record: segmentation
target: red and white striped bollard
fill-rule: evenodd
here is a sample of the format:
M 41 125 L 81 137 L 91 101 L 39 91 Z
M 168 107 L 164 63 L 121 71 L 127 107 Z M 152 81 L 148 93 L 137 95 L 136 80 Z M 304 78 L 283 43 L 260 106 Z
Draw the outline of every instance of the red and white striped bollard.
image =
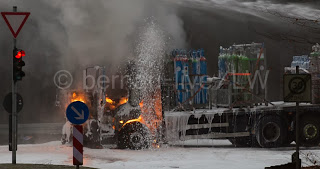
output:
M 83 165 L 83 129 L 82 125 L 74 125 L 73 128 L 73 165 L 77 165 L 77 168 L 79 168 L 79 165 Z

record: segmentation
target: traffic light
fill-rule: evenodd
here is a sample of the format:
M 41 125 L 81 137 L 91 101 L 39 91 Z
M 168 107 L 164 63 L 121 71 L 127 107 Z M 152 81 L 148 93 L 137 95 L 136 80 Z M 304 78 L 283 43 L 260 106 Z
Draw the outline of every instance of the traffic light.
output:
M 13 53 L 13 78 L 14 82 L 16 82 L 20 80 L 22 80 L 22 79 L 25 75 L 26 74 L 22 71 L 22 67 L 25 66 L 25 62 L 21 59 L 25 56 L 25 52 L 24 51 L 20 49 L 14 48 Z

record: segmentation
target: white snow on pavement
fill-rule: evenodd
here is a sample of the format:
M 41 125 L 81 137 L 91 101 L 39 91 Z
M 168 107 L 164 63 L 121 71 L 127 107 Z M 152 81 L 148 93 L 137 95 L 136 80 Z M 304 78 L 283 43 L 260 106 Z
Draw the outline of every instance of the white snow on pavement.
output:
M 287 163 L 291 161 L 291 155 L 294 151 L 294 147 L 275 149 L 247 148 L 238 148 L 234 147 L 226 140 L 192 140 L 180 144 L 186 146 L 163 147 L 159 149 L 152 149 L 136 151 L 132 150 L 106 149 L 92 149 L 84 148 L 84 166 L 94 167 L 98 168 L 137 169 L 147 168 L 154 169 L 170 169 L 174 168 L 187 169 L 220 169 L 224 168 L 229 169 L 257 169 L 269 166 Z M 62 165 L 72 165 L 72 147 L 69 145 L 63 145 L 58 141 L 43 144 L 25 145 L 19 145 L 17 155 L 17 163 L 57 164 Z M 11 152 L 8 151 L 8 146 L 0 146 L 0 163 L 11 163 Z M 311 152 L 319 157 L 320 155 L 320 150 L 303 150 L 302 152 L 307 153 Z M 304 165 L 307 165 L 304 160 Z

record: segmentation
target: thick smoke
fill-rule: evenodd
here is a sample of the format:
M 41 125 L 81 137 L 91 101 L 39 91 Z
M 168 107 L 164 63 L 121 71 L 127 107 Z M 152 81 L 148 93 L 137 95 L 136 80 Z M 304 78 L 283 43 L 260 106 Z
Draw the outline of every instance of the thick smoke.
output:
M 60 110 L 62 118 L 64 109 L 54 109 L 56 89 L 53 82 L 53 77 L 56 71 L 63 69 L 71 71 L 76 81 L 81 80 L 81 70 L 88 66 L 101 65 L 109 67 L 109 71 L 115 70 L 129 59 L 136 59 L 135 48 L 137 44 L 139 32 L 144 26 L 148 18 L 153 17 L 165 35 L 166 49 L 189 47 L 196 48 L 204 48 L 208 63 L 209 75 L 217 74 L 217 58 L 220 45 L 227 47 L 235 43 L 265 42 L 267 50 L 268 64 L 272 70 L 270 75 L 271 79 L 268 83 L 268 87 L 275 90 L 271 100 L 281 99 L 278 93 L 281 93 L 280 81 L 283 67 L 289 65 L 293 55 L 309 54 L 312 43 L 319 41 L 319 29 L 314 30 L 295 24 L 292 20 L 282 16 L 286 16 L 311 19 L 318 19 L 319 13 L 319 2 L 313 1 L 304 1 L 305 3 L 276 0 L 269 1 L 257 0 L 130 0 L 32 0 L 25 1 L 19 0 L 0 0 L 0 11 L 11 11 L 14 5 L 18 6 L 18 11 L 30 11 L 31 15 L 18 38 L 18 46 L 26 51 L 26 76 L 20 84 L 19 91 L 24 98 L 25 106 L 20 116 L 22 122 L 55 121 L 56 112 Z M 10 62 L 12 50 L 12 38 L 4 21 L 0 18 L 0 71 L 2 78 L 0 93 L 1 99 L 11 88 Z M 7 121 L 7 115 L 2 113 L 3 122 Z M 75 83 L 72 88 L 79 87 Z M 319 27 L 316 22 L 313 26 Z M 291 40 L 292 36 L 297 38 Z M 4 112 L 1 106 L 0 110 Z
M 75 84 L 71 88 L 79 88 L 82 84 L 82 70 L 89 66 L 99 65 L 108 67 L 108 74 L 112 74 L 120 67 L 125 65 L 128 59 L 135 59 L 135 48 L 137 45 L 137 34 L 146 22 L 145 20 L 151 17 L 161 26 L 166 34 L 166 40 L 171 46 L 180 47 L 185 47 L 185 34 L 183 30 L 183 23 L 176 14 L 173 8 L 155 0 L 97 0 L 93 1 L 85 0 L 44 0 L 12 1 L 6 0 L 0 2 L 0 11 L 11 11 L 13 5 L 18 6 L 18 11 L 30 11 L 31 15 L 20 35 L 18 39 L 18 46 L 27 51 L 26 64 L 26 77 L 23 81 L 20 90 L 24 97 L 25 101 L 25 106 L 24 111 L 29 115 L 22 115 L 22 121 L 49 121 L 53 119 L 47 116 L 53 116 L 59 110 L 51 108 L 54 107 L 56 89 L 53 82 L 53 77 L 55 72 L 61 69 L 69 70 L 74 77 Z M 1 53 L 10 56 L 11 46 L 11 38 L 9 32 L 2 21 L 0 28 L 1 46 L 7 46 L 2 48 Z M 4 85 L 7 89 L 1 90 L 2 96 L 10 89 L 10 77 L 5 77 L 8 83 Z M 9 72 L 10 66 L 2 66 L 1 72 Z M 7 58 L 5 60 L 9 61 L 11 59 Z
M 142 23 L 143 25 L 145 19 L 151 16 L 158 20 L 160 24 L 167 30 L 165 30 L 174 40 L 174 44 L 184 45 L 184 34 L 181 22 L 170 9 L 157 1 L 143 0 L 126 0 L 96 1 L 92 2 L 86 1 L 77 1 L 72 1 L 46 1 L 56 8 L 61 9 L 60 18 L 61 24 L 64 25 L 67 36 L 67 51 L 65 52 L 66 56 L 62 57 L 62 63 L 67 65 L 68 67 L 77 60 L 77 63 L 73 65 L 76 70 L 79 70 L 79 66 L 84 67 L 89 65 L 104 64 L 109 64 L 113 66 L 118 66 L 124 61 L 131 57 L 135 58 L 133 50 L 135 45 L 136 39 L 135 34 L 138 30 Z

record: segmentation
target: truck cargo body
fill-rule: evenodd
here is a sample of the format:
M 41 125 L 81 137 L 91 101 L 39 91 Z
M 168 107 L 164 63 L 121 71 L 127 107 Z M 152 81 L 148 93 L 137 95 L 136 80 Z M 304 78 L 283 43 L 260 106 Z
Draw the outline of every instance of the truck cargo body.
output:
M 275 102 L 266 106 L 262 105 L 252 108 L 235 108 L 231 109 L 227 108 L 200 109 L 192 111 L 167 111 L 164 113 L 166 126 L 167 140 L 173 143 L 178 140 L 199 139 L 218 139 L 223 138 L 228 139 L 234 144 L 238 146 L 249 146 L 276 147 L 285 146 L 294 141 L 295 135 L 295 120 L 296 108 L 295 103 Z M 300 115 L 301 143 L 306 146 L 315 146 L 319 144 L 319 124 L 320 118 L 319 105 L 305 104 L 300 104 L 299 113 Z

